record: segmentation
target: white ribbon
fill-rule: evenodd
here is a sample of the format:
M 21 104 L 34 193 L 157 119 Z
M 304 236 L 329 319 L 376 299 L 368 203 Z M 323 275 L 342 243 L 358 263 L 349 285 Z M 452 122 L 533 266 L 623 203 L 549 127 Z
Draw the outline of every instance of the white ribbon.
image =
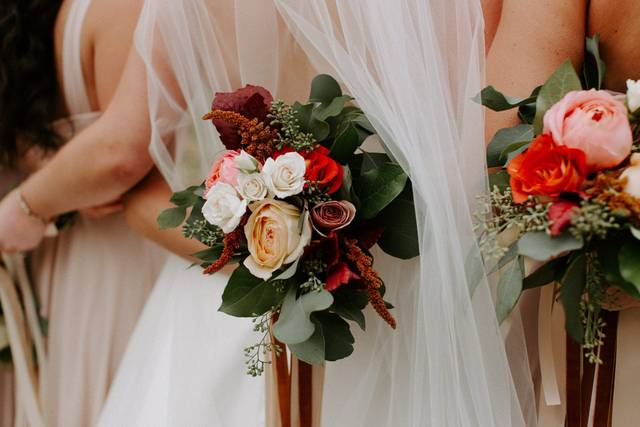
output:
M 28 282 L 23 257 L 11 257 L 3 254 L 3 260 L 7 269 L 0 267 L 0 301 L 3 309 L 11 350 L 14 367 L 17 393 L 16 398 L 20 403 L 18 413 L 23 412 L 30 427 L 46 427 L 38 399 L 36 366 L 33 359 L 28 331 L 25 318 L 11 273 L 16 277 L 22 292 L 28 287 L 28 291 L 23 296 L 25 300 L 28 322 L 32 332 L 36 338 L 36 351 L 43 364 L 45 363 L 43 340 L 38 323 L 34 324 L 33 319 L 37 322 L 37 315 L 33 301 L 33 296 Z
M 552 328 L 553 326 L 552 313 L 555 295 L 555 285 L 552 284 L 541 287 L 540 296 L 538 318 L 538 340 L 540 365 L 541 383 L 545 401 L 548 406 L 555 406 L 562 404 L 559 390 L 552 343 Z

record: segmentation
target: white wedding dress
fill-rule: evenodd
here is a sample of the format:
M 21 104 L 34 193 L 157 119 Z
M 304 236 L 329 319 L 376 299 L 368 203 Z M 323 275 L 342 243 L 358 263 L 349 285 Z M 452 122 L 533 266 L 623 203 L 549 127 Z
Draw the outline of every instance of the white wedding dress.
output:
M 208 111 L 215 91 L 229 91 L 248 83 L 262 85 L 286 101 L 305 100 L 315 70 L 334 74 L 364 110 L 391 154 L 410 175 L 413 185 L 421 258 L 402 262 L 380 254 L 375 265 L 386 282 L 389 300 L 394 303 L 399 328 L 393 331 L 368 312 L 366 333 L 352 326 L 356 340 L 354 355 L 344 360 L 326 365 L 320 418 L 314 401 L 314 426 L 339 427 L 520 427 L 526 425 L 519 405 L 531 405 L 529 395 L 516 394 L 471 221 L 476 196 L 485 189 L 483 122 L 481 107 L 470 100 L 481 88 L 483 48 L 480 0 L 146 0 L 136 34 L 136 50 L 144 62 L 152 131 L 150 151 L 165 179 L 177 190 L 204 178 L 222 145 L 212 125 L 199 119 Z M 198 268 L 188 269 L 188 263 L 172 256 L 165 267 L 132 338 L 100 420 L 99 427 L 249 427 L 275 424 L 265 416 L 265 381 L 244 376 L 243 348 L 256 341 L 249 319 L 232 318 L 217 312 L 229 269 L 206 278 Z

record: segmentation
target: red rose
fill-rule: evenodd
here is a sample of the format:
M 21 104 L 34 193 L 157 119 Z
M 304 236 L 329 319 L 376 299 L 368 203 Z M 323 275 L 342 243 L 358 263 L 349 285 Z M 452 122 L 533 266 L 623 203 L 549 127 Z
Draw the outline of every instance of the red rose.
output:
M 216 93 L 212 105 L 212 110 L 232 111 L 241 114 L 250 119 L 256 118 L 261 121 L 264 121 L 271 108 L 273 98 L 269 91 L 260 86 L 246 85 L 245 87 L 232 92 L 220 92 Z M 237 150 L 241 148 L 240 143 L 241 139 L 237 132 L 237 127 L 223 120 L 217 119 L 213 119 L 212 121 L 219 133 L 222 142 L 228 150 Z
M 319 146 L 309 153 L 303 154 L 306 160 L 307 167 L 305 175 L 307 180 L 318 183 L 328 194 L 332 194 L 339 190 L 342 185 L 344 171 L 341 165 L 329 156 L 329 150 L 323 146 Z
M 575 209 L 578 208 L 578 204 L 574 202 L 566 201 L 561 200 L 553 203 L 549 208 L 548 213 L 548 218 L 550 222 L 549 232 L 551 236 L 559 236 L 571 223 L 572 219 L 575 214 Z
M 507 170 L 510 176 L 510 184 L 513 195 L 513 200 L 517 203 L 524 203 L 529 196 L 546 196 L 554 198 L 559 196 L 564 192 L 578 192 L 587 175 L 586 156 L 582 150 L 556 145 L 550 135 L 541 135 L 534 140 L 526 151 L 515 157 L 509 164 Z
M 344 262 L 340 262 L 328 269 L 325 288 L 328 291 L 332 291 L 347 283 L 352 280 L 361 280 L 360 276 L 352 271 L 348 265 Z

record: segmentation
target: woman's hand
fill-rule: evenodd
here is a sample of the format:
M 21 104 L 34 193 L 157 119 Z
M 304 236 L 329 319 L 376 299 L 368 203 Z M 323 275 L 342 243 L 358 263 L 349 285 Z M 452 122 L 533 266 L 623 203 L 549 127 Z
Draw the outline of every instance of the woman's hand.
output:
M 21 252 L 33 249 L 39 245 L 45 235 L 47 226 L 44 221 L 34 216 L 29 215 L 27 211 L 22 205 L 20 194 L 18 188 L 7 195 L 0 203 L 0 251 L 9 253 L 14 252 Z

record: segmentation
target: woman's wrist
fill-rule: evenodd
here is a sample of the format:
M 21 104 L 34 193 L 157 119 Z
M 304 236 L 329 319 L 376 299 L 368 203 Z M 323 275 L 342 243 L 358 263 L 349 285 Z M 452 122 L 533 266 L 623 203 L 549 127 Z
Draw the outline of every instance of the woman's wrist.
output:
M 17 189 L 20 206 L 23 212 L 30 217 L 39 220 L 44 224 L 48 224 L 53 216 L 46 213 L 37 202 L 38 200 L 35 194 L 29 191 L 28 181 L 27 181 Z

